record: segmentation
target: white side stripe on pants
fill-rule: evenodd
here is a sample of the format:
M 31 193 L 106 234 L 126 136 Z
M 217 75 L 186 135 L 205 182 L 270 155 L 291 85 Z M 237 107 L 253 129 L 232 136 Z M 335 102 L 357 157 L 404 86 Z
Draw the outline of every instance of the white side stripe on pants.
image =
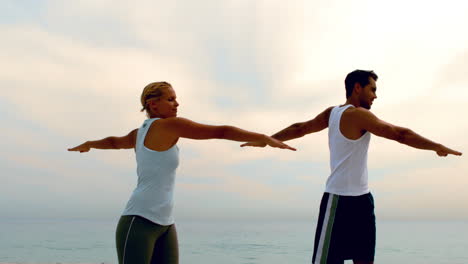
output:
M 324 217 L 323 223 L 322 226 L 320 238 L 317 250 L 317 254 L 315 259 L 315 263 L 319 264 L 323 262 L 321 258 L 327 258 L 327 256 L 328 252 L 325 252 L 325 256 L 322 255 L 324 250 L 324 245 L 327 233 L 327 231 L 330 220 L 331 209 L 333 201 L 334 196 L 333 194 L 329 194 L 326 211 Z
M 124 246 L 123 255 L 123 264 L 125 264 L 125 257 L 126 247 L 129 235 L 133 222 L 135 218 L 135 216 L 133 217 L 128 230 Z

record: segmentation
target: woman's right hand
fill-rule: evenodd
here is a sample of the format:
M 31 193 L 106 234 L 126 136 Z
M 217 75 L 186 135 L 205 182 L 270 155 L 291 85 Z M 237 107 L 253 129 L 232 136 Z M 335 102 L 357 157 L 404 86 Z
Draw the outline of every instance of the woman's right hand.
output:
M 296 151 L 296 149 L 291 147 L 288 145 L 279 140 L 276 139 L 268 136 L 265 136 L 264 144 L 266 144 L 272 147 L 284 149 L 288 149 L 294 151 Z
M 450 154 L 452 155 L 461 156 L 462 154 L 462 153 L 449 148 L 441 144 L 438 150 L 436 150 L 437 155 L 443 157 L 445 157 Z
M 242 146 L 240 147 L 247 147 L 245 146 L 252 147 L 262 147 L 262 148 L 266 146 L 267 144 L 263 142 L 248 142 L 240 145 Z

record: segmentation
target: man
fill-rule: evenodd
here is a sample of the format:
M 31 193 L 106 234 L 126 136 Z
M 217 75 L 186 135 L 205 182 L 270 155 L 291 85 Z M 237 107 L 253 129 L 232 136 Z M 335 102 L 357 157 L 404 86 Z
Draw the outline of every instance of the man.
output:
M 438 156 L 457 155 L 463 154 L 434 142 L 419 135 L 407 128 L 396 126 L 381 120 L 369 111 L 376 97 L 376 83 L 378 76 L 372 71 L 355 70 L 347 75 L 345 80 L 346 98 L 345 104 L 328 108 L 313 119 L 309 121 L 294 124 L 271 136 L 279 140 L 284 141 L 301 137 L 307 134 L 320 131 L 328 127 L 331 173 L 327 180 L 325 191 L 320 206 L 320 212 L 316 231 L 312 264 L 332 264 L 343 263 L 347 259 L 352 259 L 355 264 L 372 264 L 374 260 L 376 233 L 373 197 L 368 188 L 367 153 L 371 134 L 397 141 L 403 144 L 416 148 L 435 151 Z M 257 142 L 252 142 L 241 145 L 263 147 L 264 145 Z

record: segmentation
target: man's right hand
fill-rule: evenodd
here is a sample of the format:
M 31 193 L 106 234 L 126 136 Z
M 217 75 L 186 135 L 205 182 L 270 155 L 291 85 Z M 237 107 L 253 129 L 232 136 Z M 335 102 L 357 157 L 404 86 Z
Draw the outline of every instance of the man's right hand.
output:
M 462 154 L 462 153 L 451 149 L 446 147 L 442 145 L 440 145 L 440 147 L 436 152 L 438 156 L 444 157 L 450 154 L 452 155 L 461 156 Z

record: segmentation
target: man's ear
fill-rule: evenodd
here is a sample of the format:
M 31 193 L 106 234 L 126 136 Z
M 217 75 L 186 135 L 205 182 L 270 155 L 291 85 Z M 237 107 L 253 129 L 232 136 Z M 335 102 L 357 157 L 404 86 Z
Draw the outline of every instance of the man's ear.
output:
M 362 90 L 362 85 L 361 87 L 360 83 L 356 82 L 354 85 L 353 92 L 357 93 L 355 94 L 360 94 Z

